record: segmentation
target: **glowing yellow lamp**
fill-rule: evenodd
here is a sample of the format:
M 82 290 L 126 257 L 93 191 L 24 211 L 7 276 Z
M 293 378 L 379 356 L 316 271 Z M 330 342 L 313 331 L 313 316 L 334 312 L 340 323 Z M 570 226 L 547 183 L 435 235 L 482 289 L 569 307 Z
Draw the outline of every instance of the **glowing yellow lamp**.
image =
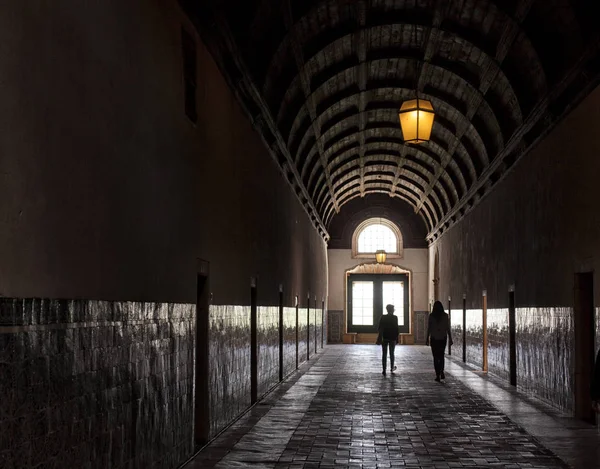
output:
M 424 142 L 430 139 L 431 132 L 435 115 L 432 105 L 430 101 L 416 98 L 403 103 L 399 111 L 399 118 L 401 127 L 405 142 L 415 144 Z
M 386 251 L 384 250 L 378 250 L 375 255 L 377 263 L 385 263 L 386 259 Z

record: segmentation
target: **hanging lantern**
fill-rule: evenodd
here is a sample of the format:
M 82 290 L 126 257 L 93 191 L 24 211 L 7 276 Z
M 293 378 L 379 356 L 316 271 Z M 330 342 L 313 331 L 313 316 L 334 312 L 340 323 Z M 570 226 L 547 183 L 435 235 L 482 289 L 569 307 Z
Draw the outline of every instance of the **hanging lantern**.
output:
M 376 262 L 381 264 L 386 262 L 386 251 L 384 250 L 377 250 L 375 254 Z
M 399 119 L 404 139 L 406 143 L 421 143 L 429 140 L 430 138 L 434 117 L 434 113 L 432 105 L 430 101 L 417 98 L 404 102 L 401 106 L 399 112 Z

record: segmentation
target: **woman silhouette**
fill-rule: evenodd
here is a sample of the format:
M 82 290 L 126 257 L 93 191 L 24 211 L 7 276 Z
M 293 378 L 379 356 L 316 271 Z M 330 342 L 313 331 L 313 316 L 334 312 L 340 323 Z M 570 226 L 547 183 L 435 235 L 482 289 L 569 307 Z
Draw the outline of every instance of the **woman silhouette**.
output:
M 432 312 L 429 317 L 426 341 L 426 346 L 431 343 L 431 347 L 434 360 L 434 365 L 436 376 L 435 381 L 440 382 L 440 379 L 445 379 L 444 368 L 444 353 L 448 337 L 451 346 L 453 343 L 448 314 L 445 313 L 442 303 L 439 301 L 435 301 Z

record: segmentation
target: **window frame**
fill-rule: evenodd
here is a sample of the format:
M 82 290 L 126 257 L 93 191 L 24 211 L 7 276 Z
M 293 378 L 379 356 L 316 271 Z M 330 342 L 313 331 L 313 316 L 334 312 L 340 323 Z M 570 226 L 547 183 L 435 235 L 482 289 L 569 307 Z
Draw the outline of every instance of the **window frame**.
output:
M 352 258 L 358 258 L 375 259 L 375 252 L 363 253 L 358 253 L 358 236 L 368 227 L 374 225 L 383 225 L 391 229 L 396 237 L 396 252 L 386 252 L 387 259 L 399 259 L 403 258 L 403 241 L 401 232 L 397 225 L 385 218 L 370 218 L 359 224 L 355 230 L 352 237 Z

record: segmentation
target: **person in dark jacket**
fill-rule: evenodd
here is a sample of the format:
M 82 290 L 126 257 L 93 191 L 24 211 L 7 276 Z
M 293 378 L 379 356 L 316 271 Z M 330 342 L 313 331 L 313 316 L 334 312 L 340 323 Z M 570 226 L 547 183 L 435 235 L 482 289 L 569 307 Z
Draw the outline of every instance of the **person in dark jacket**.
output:
M 442 303 L 439 301 L 435 301 L 432 312 L 429 316 L 428 326 L 426 340 L 426 346 L 431 343 L 431 347 L 434 360 L 434 365 L 436 376 L 435 381 L 440 382 L 440 379 L 445 379 L 444 368 L 444 355 L 448 337 L 451 346 L 453 343 L 448 315 L 444 310 Z
M 594 409 L 597 413 L 600 413 L 600 350 L 599 348 L 595 362 L 595 368 L 594 373 L 592 378 L 591 389 L 591 395 L 592 405 Z
M 386 375 L 387 351 L 389 347 L 390 363 L 390 369 L 392 373 L 398 368 L 394 365 L 395 357 L 395 347 L 398 340 L 399 331 L 398 318 L 394 315 L 395 307 L 389 303 L 386 308 L 388 314 L 381 316 L 378 327 L 379 334 L 378 336 L 377 343 L 382 345 L 382 364 L 383 368 L 382 375 Z

